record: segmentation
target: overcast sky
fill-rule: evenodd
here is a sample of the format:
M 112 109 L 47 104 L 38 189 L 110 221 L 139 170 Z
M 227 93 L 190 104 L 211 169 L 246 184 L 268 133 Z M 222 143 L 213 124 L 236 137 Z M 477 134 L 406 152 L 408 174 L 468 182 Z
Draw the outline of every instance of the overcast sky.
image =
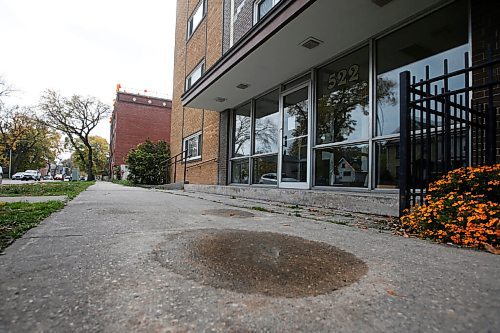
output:
M 0 76 L 17 90 L 15 97 L 8 102 L 24 105 L 32 105 L 37 103 L 42 91 L 46 89 L 58 90 L 65 95 L 77 94 L 94 96 L 111 106 L 115 95 L 116 84 L 120 83 L 123 89 L 131 89 L 146 90 L 171 97 L 173 84 L 173 55 L 175 32 L 175 0 L 144 0 L 140 1 L 126 0 L 0 0 Z M 109 123 L 106 119 L 99 125 L 94 134 L 102 136 L 109 140 Z

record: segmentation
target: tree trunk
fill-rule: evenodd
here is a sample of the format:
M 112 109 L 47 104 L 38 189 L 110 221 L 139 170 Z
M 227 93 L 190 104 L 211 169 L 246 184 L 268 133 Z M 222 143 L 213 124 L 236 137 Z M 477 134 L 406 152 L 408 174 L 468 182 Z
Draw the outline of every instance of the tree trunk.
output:
M 91 181 L 95 180 L 95 177 L 93 173 L 93 153 L 91 145 L 89 144 L 87 147 L 88 151 L 87 162 L 87 180 Z
M 86 160 L 85 162 L 85 157 L 83 153 L 76 144 L 72 136 L 67 133 L 66 133 L 71 144 L 72 145 L 79 156 L 81 160 L 84 164 L 87 164 Z M 86 144 L 85 141 L 82 139 L 84 138 L 81 138 L 83 143 L 88 147 L 89 147 L 88 142 Z
M 17 172 L 17 170 L 20 164 L 21 164 L 23 153 L 20 151 L 16 151 L 14 159 L 11 163 L 12 171 L 12 175 Z

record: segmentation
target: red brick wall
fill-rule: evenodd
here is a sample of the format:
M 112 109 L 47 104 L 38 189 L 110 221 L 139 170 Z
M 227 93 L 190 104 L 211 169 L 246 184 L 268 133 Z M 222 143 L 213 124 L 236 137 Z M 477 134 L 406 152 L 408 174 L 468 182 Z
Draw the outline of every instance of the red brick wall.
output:
M 130 149 L 134 148 L 139 144 L 149 138 L 153 142 L 163 140 L 170 144 L 171 118 L 171 101 L 169 100 L 120 92 L 118 92 L 115 102 L 112 118 L 111 148 L 112 166 L 116 165 L 125 164 L 124 160 Z

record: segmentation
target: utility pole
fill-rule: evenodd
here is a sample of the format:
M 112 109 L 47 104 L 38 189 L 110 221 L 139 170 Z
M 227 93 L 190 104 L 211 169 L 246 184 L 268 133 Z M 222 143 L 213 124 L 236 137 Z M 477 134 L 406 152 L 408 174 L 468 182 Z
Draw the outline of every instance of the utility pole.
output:
M 11 179 L 12 175 L 11 176 L 12 160 L 12 148 L 9 148 L 9 179 Z
M 4 142 L 0 142 L 0 144 L 5 144 L 9 147 L 9 179 L 11 179 L 12 175 L 12 148 L 9 143 Z M 19 139 L 18 141 L 21 142 L 28 141 L 30 140 L 24 139 Z

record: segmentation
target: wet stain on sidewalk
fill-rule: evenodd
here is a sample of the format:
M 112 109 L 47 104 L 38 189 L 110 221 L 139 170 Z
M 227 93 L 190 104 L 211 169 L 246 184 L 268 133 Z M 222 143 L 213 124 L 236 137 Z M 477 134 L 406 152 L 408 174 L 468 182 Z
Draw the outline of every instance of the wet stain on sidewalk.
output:
M 247 218 L 256 216 L 253 213 L 241 210 L 233 209 L 211 209 L 209 210 L 205 210 L 202 215 L 211 215 L 223 217 L 240 218 Z
M 174 236 L 166 242 L 160 244 L 154 252 L 154 258 L 167 268 L 192 280 L 215 287 L 243 293 L 255 293 L 280 297 L 301 297 L 321 295 L 347 286 L 359 280 L 368 270 L 367 265 L 352 254 L 324 243 L 310 241 L 302 238 L 277 233 L 236 230 L 215 230 L 211 229 L 185 232 Z

